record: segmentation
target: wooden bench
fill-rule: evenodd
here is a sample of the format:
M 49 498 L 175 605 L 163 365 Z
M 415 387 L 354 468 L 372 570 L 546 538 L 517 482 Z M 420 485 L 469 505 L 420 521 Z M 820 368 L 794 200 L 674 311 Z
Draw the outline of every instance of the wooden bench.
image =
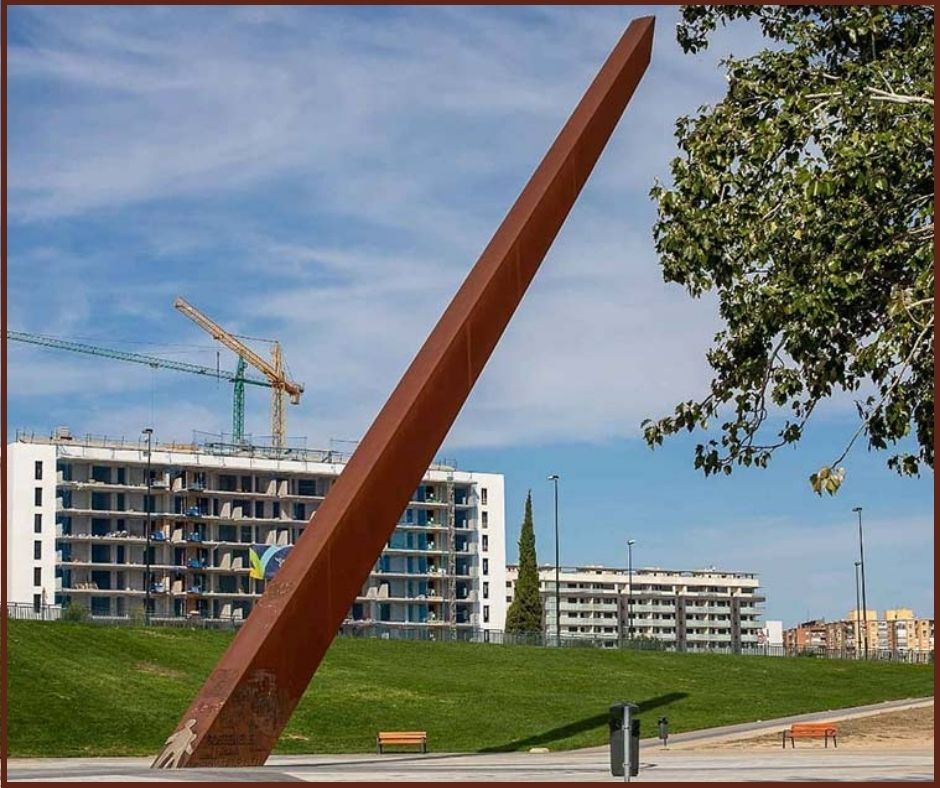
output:
M 837 747 L 837 730 L 835 726 L 830 723 L 798 723 L 791 725 L 790 729 L 782 731 L 782 745 L 785 749 L 787 738 L 789 737 L 791 744 L 791 748 L 795 748 L 795 738 L 824 738 L 825 742 L 825 747 L 828 748 L 828 743 L 830 736 L 835 747 Z
M 422 754 L 427 752 L 427 733 L 424 731 L 401 731 L 397 732 L 378 732 L 376 739 L 377 750 L 380 754 L 384 752 L 383 747 L 390 745 L 409 745 L 420 746 Z

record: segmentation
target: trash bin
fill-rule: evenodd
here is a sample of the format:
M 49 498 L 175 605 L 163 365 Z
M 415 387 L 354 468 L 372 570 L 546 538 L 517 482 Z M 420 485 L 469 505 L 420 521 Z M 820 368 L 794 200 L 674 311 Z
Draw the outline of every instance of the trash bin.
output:
M 629 710 L 630 724 L 629 747 L 629 776 L 638 776 L 639 754 L 640 722 L 637 716 L 639 708 L 636 704 L 624 702 L 610 705 L 608 721 L 609 732 L 610 766 L 612 776 L 624 776 L 624 727 L 625 710 Z

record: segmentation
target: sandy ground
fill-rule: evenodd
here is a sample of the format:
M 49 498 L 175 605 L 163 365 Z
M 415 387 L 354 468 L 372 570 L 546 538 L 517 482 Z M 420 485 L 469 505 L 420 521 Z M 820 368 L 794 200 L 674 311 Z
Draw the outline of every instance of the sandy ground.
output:
M 840 721 L 834 717 L 834 724 L 838 732 L 838 749 L 870 749 L 915 750 L 932 749 L 934 742 L 934 709 L 932 705 L 925 707 L 884 713 Z M 781 733 L 785 726 L 771 734 L 764 733 L 758 736 L 719 742 L 698 743 L 686 745 L 682 749 L 709 750 L 781 750 Z M 795 744 L 796 749 L 825 748 L 823 739 L 798 739 Z

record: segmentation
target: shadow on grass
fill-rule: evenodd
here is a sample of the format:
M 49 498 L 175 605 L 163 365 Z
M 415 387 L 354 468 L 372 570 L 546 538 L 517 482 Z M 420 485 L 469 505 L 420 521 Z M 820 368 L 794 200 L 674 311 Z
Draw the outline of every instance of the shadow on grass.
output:
M 501 744 L 480 749 L 480 753 L 508 752 L 546 745 L 607 724 L 608 716 L 608 710 L 599 714 L 560 726 L 535 735 Z M 658 696 L 638 703 L 640 714 L 656 709 L 687 697 L 689 693 L 675 692 Z

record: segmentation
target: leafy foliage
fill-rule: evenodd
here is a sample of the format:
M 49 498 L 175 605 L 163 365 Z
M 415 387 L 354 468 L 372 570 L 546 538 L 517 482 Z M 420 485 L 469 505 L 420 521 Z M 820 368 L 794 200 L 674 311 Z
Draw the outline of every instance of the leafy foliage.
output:
M 734 18 L 754 19 L 774 45 L 747 59 L 724 59 L 729 92 L 717 105 L 676 121 L 680 156 L 671 162 L 672 187 L 657 183 L 651 191 L 660 212 L 653 232 L 666 281 L 681 283 L 693 298 L 714 290 L 724 325 L 706 356 L 714 373 L 707 397 L 678 404 L 672 416 L 642 423 L 650 447 L 684 428 L 690 432 L 720 418 L 720 432 L 696 447 L 695 466 L 708 474 L 731 473 L 734 465 L 765 467 L 776 448 L 799 441 L 817 405 L 839 391 L 855 392 L 859 424 L 840 456 L 809 479 L 817 493 L 837 491 L 846 471 L 838 465 L 863 433 L 871 449 L 896 448 L 887 464 L 902 474 L 917 475 L 923 465 L 933 468 L 933 8 L 928 6 L 684 6 L 677 36 L 685 52 L 705 49 L 709 33 Z
M 80 622 L 84 622 L 88 620 L 89 616 L 87 608 L 80 605 L 67 604 L 63 608 L 61 616 L 63 621 Z
M 511 633 L 534 633 L 542 631 L 542 606 L 539 588 L 538 570 L 532 513 L 531 490 L 526 500 L 523 522 L 519 540 L 519 566 L 514 597 L 507 612 L 505 631 Z

